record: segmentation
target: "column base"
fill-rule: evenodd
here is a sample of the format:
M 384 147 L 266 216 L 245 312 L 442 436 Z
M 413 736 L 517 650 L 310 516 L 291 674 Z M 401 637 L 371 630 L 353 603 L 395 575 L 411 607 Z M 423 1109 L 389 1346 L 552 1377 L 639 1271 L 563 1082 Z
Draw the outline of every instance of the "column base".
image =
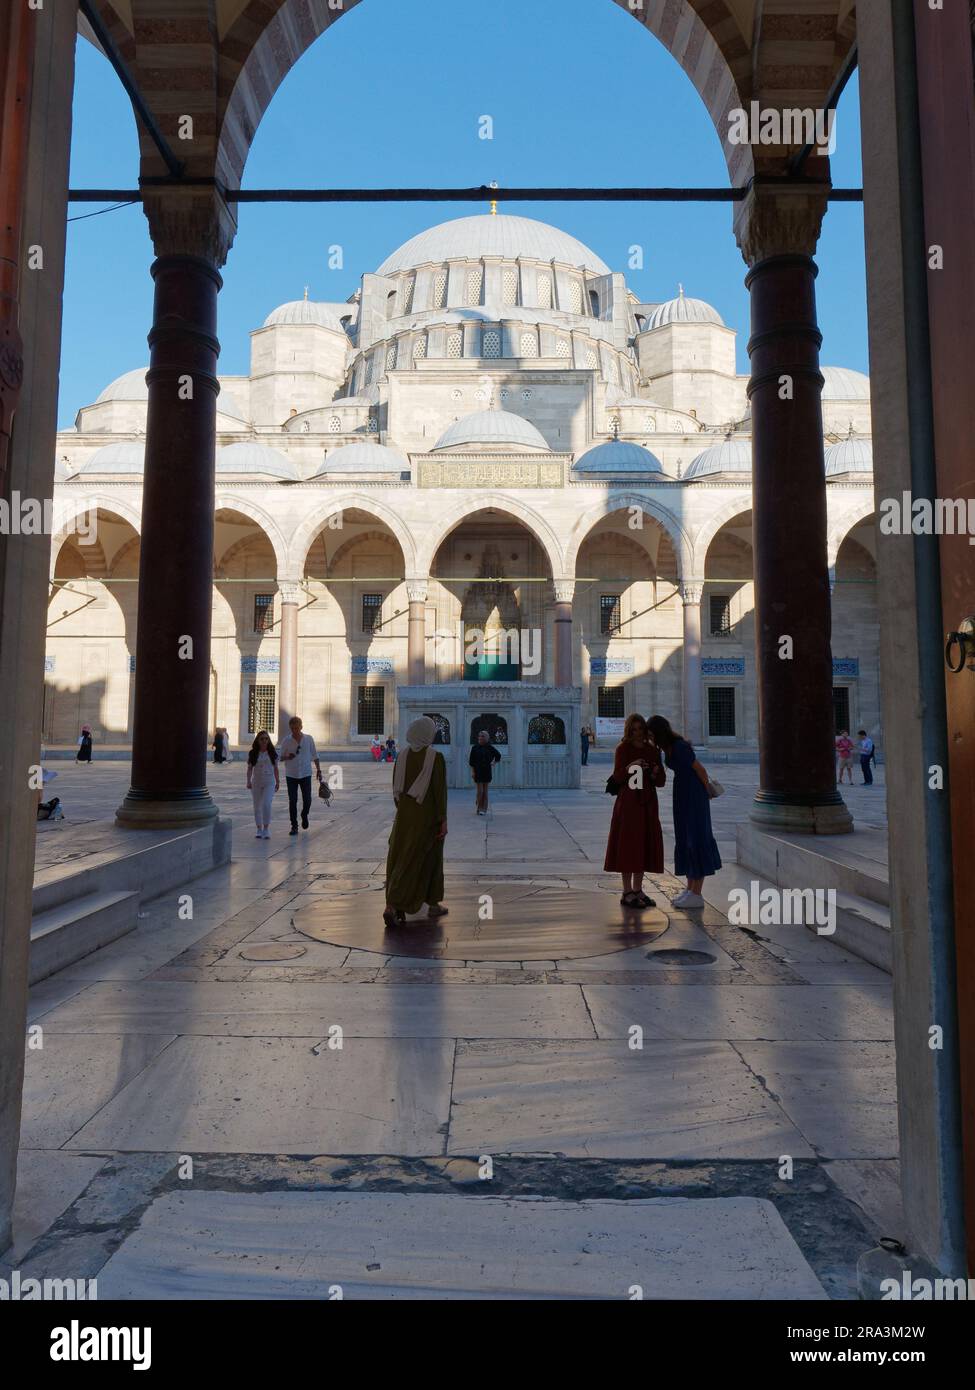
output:
M 824 834 L 840 834 L 852 832 L 854 826 L 853 817 L 838 791 L 831 793 L 781 793 L 760 790 L 756 795 L 749 818 L 755 824 L 793 833 Z
M 214 820 L 220 813 L 206 786 L 199 788 L 169 792 L 164 791 L 151 793 L 131 788 L 116 813 L 116 823 L 129 828 L 146 829 L 180 829 Z

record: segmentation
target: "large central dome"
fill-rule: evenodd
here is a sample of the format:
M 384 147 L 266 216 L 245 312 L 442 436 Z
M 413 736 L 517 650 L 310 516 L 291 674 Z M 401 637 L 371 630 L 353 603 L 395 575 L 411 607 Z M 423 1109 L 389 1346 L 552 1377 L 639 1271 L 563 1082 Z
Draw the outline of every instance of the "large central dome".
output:
M 392 275 L 421 265 L 461 259 L 477 259 L 491 256 L 513 261 L 520 257 L 547 262 L 554 261 L 585 269 L 597 275 L 610 274 L 609 269 L 596 254 L 575 238 L 557 228 L 536 220 L 517 216 L 484 214 L 447 221 L 423 231 L 403 244 L 386 259 L 376 272 L 380 275 Z

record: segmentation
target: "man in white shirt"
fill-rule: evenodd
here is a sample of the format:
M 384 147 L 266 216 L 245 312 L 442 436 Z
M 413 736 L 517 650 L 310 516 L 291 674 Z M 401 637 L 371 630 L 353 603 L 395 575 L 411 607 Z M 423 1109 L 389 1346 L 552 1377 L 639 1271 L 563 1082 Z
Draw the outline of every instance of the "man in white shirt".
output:
M 867 735 L 866 731 L 861 729 L 858 733 L 860 763 L 865 785 L 873 785 L 873 779 L 871 767 L 871 760 L 875 757 L 874 741 Z
M 302 799 L 301 826 L 308 829 L 308 817 L 311 804 L 311 773 L 313 763 L 316 770 L 319 784 L 323 779 L 316 747 L 312 736 L 303 734 L 301 718 L 292 717 L 289 722 L 290 734 L 282 740 L 278 750 L 280 759 L 284 763 L 291 825 L 290 835 L 298 834 L 297 798 L 300 788 Z

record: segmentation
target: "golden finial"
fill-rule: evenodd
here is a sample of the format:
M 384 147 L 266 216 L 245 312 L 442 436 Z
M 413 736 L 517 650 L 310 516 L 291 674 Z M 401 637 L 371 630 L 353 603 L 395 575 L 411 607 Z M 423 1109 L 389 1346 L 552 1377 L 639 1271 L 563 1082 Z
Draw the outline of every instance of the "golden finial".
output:
M 490 204 L 490 215 L 495 216 L 497 215 L 497 199 L 491 199 Z M 498 185 L 496 181 L 492 181 L 488 186 L 492 189 L 497 189 Z
M 304 300 L 307 301 L 309 297 L 309 286 L 306 285 L 304 288 Z

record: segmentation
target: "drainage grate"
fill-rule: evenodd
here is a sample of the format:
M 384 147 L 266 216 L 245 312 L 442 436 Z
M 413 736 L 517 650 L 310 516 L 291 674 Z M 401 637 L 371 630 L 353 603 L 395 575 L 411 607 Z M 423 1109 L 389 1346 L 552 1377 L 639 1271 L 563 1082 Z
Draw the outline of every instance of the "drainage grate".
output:
M 707 965 L 715 963 L 716 957 L 706 952 L 689 949 L 672 948 L 647 951 L 646 955 L 647 959 L 663 965 Z

